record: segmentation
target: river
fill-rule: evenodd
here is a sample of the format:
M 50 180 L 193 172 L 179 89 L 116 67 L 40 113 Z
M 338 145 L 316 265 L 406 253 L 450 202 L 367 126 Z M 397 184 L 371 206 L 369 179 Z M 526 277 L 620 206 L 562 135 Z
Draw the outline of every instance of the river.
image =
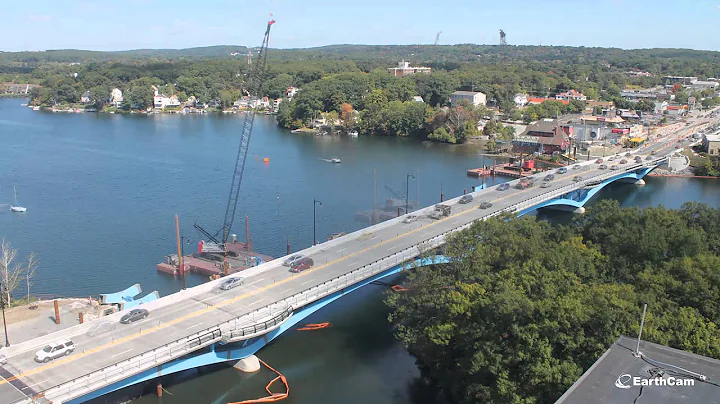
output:
M 88 296 L 121 290 L 138 282 L 146 293 L 156 289 L 162 296 L 179 290 L 180 281 L 155 271 L 155 264 L 175 250 L 174 215 L 179 214 L 182 234 L 190 238 L 193 247 L 199 238 L 192 225 L 195 221 L 214 231 L 221 227 L 243 115 L 169 115 L 135 116 L 36 112 L 20 105 L 21 99 L 0 99 L 0 234 L 25 256 L 33 250 L 41 260 L 33 286 L 34 293 L 46 296 Z M 402 197 L 407 185 L 411 201 L 417 198 L 422 206 L 438 202 L 441 190 L 449 199 L 482 182 L 464 175 L 467 169 L 490 164 L 472 148 L 424 143 L 413 139 L 321 137 L 291 134 L 276 127 L 272 117 L 257 117 L 242 185 L 235 231 L 244 240 L 242 215 L 248 214 L 254 249 L 272 256 L 283 256 L 288 237 L 294 251 L 312 245 L 313 199 L 323 201 L 317 212 L 317 235 L 320 241 L 337 232 L 351 232 L 365 225 L 355 220 L 355 212 L 373 208 L 373 169 L 377 174 L 377 204 L 394 195 L 386 187 Z M 382 300 L 384 289 L 370 285 L 315 313 L 307 322 L 331 321 L 332 328 L 314 332 L 289 331 L 259 353 L 262 358 L 288 376 L 292 391 L 288 404 L 334 401 L 365 403 L 422 404 L 435 401 L 421 383 L 413 360 L 393 338 Z M 175 404 L 222 403 L 261 396 L 270 375 L 267 371 L 248 376 L 223 366 L 182 377 L 169 385 L 163 402 Z M 617 183 L 600 192 L 595 199 L 615 198 L 625 206 L 663 206 L 676 208 L 686 201 L 697 201 L 720 207 L 720 181 L 677 178 L 647 178 L 645 187 Z M 12 214 L 8 208 L 13 199 L 13 185 L 17 188 L 19 203 L 29 209 L 25 214 Z M 158 402 L 152 395 L 136 400 L 137 404 Z M 326 162 L 332 155 L 342 159 L 341 165 Z M 203 278 L 193 277 L 189 284 L 201 283 Z M 408 172 L 417 177 L 406 182 Z M 568 215 L 555 213 L 542 216 Z

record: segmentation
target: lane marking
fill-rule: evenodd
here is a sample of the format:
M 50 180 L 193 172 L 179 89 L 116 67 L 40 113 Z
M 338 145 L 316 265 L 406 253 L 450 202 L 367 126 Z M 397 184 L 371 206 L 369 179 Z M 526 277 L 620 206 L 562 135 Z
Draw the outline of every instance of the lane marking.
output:
M 458 217 L 477 210 L 469 209 L 451 215 L 443 219 L 426 224 L 415 229 L 388 239 L 337 259 L 307 270 L 293 276 L 244 294 L 187 314 L 159 325 L 96 347 L 77 354 L 65 357 L 47 364 L 27 371 L 7 379 L 0 380 L 0 385 L 56 367 L 104 350 L 116 344 L 121 344 L 133 340 L 150 333 L 161 330 L 195 317 L 208 313 L 246 298 L 263 292 L 299 277 L 307 275 L 313 272 L 335 264 L 401 238 L 406 237 L 419 231 L 442 223 L 451 218 Z M 496 202 L 535 189 L 528 188 L 491 201 Z M 349 265 L 360 263 L 357 261 Z M 58 386 L 64 384 L 65 382 L 58 384 Z M 420 235 L 430 234 L 427 232 Z
M 300 284 L 300 286 L 303 286 L 314 281 L 314 279 L 311 279 L 305 282 Z
M 350 265 L 351 266 L 359 263 L 361 261 L 357 261 L 355 262 L 354 262 L 348 265 Z
M 338 253 L 344 251 L 348 249 L 346 248 L 343 249 L 335 251 L 338 252 Z
M 283 294 L 287 292 L 292 291 L 292 288 L 287 288 L 289 289 L 284 290 L 278 293 Z
M 38 385 L 42 383 L 44 383 L 48 380 L 43 380 L 43 381 L 35 383 L 30 385 L 26 385 L 26 386 L 21 389 L 23 390 L 28 389 L 34 386 Z
M 260 299 L 258 300 L 248 304 L 250 306 L 258 303 L 262 301 L 264 299 Z
M 258 283 L 265 280 L 264 278 L 262 279 L 260 279 L 256 281 L 249 283 L 248 284 L 248 285 L 252 285 L 256 283 Z
M 127 350 L 112 356 L 110 357 L 113 358 L 119 356 L 128 352 L 132 351 L 134 349 L 129 349 Z
M 199 322 L 201 323 L 198 323 L 192 326 L 185 328 L 187 329 L 191 329 L 199 326 L 203 324 L 203 322 Z

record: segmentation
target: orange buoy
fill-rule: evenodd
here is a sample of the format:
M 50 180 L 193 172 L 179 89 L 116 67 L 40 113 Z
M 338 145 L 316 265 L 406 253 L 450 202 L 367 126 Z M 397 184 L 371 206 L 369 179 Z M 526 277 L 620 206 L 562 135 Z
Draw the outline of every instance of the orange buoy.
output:
M 270 160 L 269 157 L 265 157 L 263 160 L 264 163 L 269 163 Z
M 304 327 L 296 329 L 299 331 L 306 331 L 317 330 L 330 327 L 332 325 L 328 322 L 324 322 L 326 323 L 306 324 Z

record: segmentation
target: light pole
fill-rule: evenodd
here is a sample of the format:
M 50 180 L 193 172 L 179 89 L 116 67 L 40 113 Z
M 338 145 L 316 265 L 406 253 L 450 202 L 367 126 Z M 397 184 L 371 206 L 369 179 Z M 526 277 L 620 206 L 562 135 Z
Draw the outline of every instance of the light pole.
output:
M 186 288 L 185 271 L 185 267 L 184 269 L 185 264 L 183 259 L 181 259 L 182 264 L 184 268 L 181 268 L 181 272 L 182 290 L 185 290 Z M 181 256 L 184 257 L 184 246 L 186 240 L 188 245 L 190 244 L 190 241 L 188 237 L 181 236 L 181 246 L 180 244 L 181 252 Z
M 5 337 L 6 342 L 5 343 L 5 347 L 9 347 L 10 346 L 8 336 L 7 326 L 5 316 L 5 310 L 4 312 L 5 304 L 5 297 L 7 289 L 3 289 L 3 286 L 1 280 L 0 283 L 0 306 L 2 310 L 3 321 Z
M 405 214 L 409 213 L 408 208 L 409 202 L 408 204 L 409 192 L 409 179 L 412 177 L 414 181 L 415 177 L 413 174 L 407 174 L 406 177 L 406 199 Z
M 316 234 L 316 207 L 318 203 L 322 206 L 322 202 L 314 199 L 313 214 L 313 245 L 317 245 Z

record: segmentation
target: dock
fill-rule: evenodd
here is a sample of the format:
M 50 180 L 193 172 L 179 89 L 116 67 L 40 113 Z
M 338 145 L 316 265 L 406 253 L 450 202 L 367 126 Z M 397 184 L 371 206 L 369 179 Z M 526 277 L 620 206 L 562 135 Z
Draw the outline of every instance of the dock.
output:
M 230 274 L 242 271 L 272 260 L 273 258 L 269 256 L 255 252 L 245 243 L 239 242 L 227 243 L 229 270 Z M 195 272 L 201 275 L 211 276 L 223 274 L 223 256 L 218 254 L 198 253 L 183 255 L 183 262 L 186 272 Z M 165 262 L 159 263 L 156 267 L 157 271 L 173 275 L 179 274 L 179 264 L 176 253 L 165 257 Z

